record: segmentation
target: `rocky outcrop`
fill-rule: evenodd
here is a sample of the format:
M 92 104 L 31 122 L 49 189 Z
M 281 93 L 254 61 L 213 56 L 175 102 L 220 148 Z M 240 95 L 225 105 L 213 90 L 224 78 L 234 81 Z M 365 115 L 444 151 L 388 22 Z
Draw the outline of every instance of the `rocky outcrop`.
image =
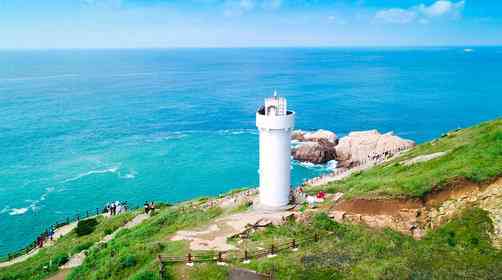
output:
M 348 135 L 340 139 L 338 144 L 335 149 L 336 159 L 341 166 L 347 167 L 358 163 L 362 163 L 369 160 L 377 160 L 391 156 L 399 151 L 408 149 L 415 146 L 415 142 L 398 137 L 391 132 L 383 134 L 380 133 L 376 130 L 371 130 L 369 131 L 352 132 Z
M 292 154 L 293 158 L 300 161 L 309 162 L 316 164 L 323 164 L 327 162 L 336 158 L 335 144 L 324 139 L 320 139 L 319 141 L 315 142 L 306 142 L 297 147 L 292 150 Z
M 322 164 L 335 159 L 338 163 L 338 167 L 344 167 L 348 168 L 365 162 L 369 160 L 374 161 L 388 157 L 398 152 L 415 146 L 415 142 L 395 136 L 392 132 L 388 133 L 382 134 L 375 130 L 355 132 L 351 132 L 348 136 L 338 139 L 335 133 L 327 130 L 319 130 L 315 132 L 294 131 L 292 135 L 292 140 L 298 141 L 300 144 L 292 150 L 292 155 L 295 160 L 304 161 L 318 164 Z
M 335 133 L 325 130 L 317 130 L 319 131 L 311 132 L 295 131 L 292 135 L 292 140 L 295 140 L 301 143 L 297 147 L 292 149 L 292 155 L 295 160 L 317 164 L 323 164 L 336 158 L 335 147 L 337 143 L 337 137 Z

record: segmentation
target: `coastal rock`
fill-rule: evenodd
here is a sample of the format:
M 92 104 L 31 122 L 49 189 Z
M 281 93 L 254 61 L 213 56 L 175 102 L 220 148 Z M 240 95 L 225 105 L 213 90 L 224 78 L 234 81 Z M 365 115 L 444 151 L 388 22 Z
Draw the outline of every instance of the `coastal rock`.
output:
M 393 154 L 400 150 L 408 149 L 415 146 L 415 142 L 398 137 L 391 132 L 382 134 L 376 130 L 370 130 L 368 131 L 364 131 L 352 132 L 347 136 L 341 138 L 335 148 L 336 158 L 340 165 L 341 166 L 350 166 L 356 163 L 362 163 L 368 160 L 374 160 L 377 158 L 384 158 Z
M 306 142 L 297 147 L 292 150 L 292 155 L 295 160 L 314 163 L 315 164 L 323 164 L 327 162 L 336 158 L 335 144 L 331 142 L 321 138 L 318 142 Z
M 296 140 L 302 142 L 318 142 L 322 140 L 325 140 L 334 144 L 336 144 L 337 138 L 336 134 L 333 132 L 326 130 L 321 129 L 314 132 L 306 132 L 298 130 L 293 132 L 291 138 L 292 136 L 292 140 Z
M 323 164 L 331 160 L 334 160 L 336 156 L 335 150 L 335 146 L 337 143 L 337 137 L 335 133 L 327 130 L 318 130 L 314 132 L 294 131 L 291 138 L 301 143 L 292 150 L 292 155 L 295 160 L 317 164 Z

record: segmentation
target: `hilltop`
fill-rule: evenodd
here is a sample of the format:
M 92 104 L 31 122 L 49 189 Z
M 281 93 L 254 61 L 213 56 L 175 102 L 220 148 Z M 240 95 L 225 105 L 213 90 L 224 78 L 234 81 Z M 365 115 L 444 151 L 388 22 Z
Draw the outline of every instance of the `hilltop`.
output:
M 228 253 L 225 266 L 220 266 L 214 261 L 187 266 L 184 261 L 166 264 L 165 279 L 227 279 L 228 272 L 235 266 L 271 274 L 277 279 L 502 279 L 502 251 L 498 247 L 501 236 L 502 209 L 502 118 L 467 128 L 445 133 L 442 137 L 420 145 L 376 167 L 356 173 L 345 179 L 309 189 L 309 192 L 325 191 L 331 193 L 343 193 L 343 199 L 335 201 L 330 197 L 312 210 L 302 204 L 291 212 L 296 218 L 228 237 L 227 242 L 234 249 L 234 253 Z M 88 235 L 79 236 L 73 231 L 56 241 L 54 245 L 42 249 L 35 255 L 22 262 L 0 269 L 0 279 L 160 279 L 158 256 L 185 256 L 191 251 L 192 255 L 214 253 L 191 250 L 192 244 L 186 240 L 172 240 L 180 230 L 200 233 L 205 239 L 213 238 L 211 228 L 218 224 L 223 232 L 231 232 L 216 222 L 250 211 L 249 199 L 240 199 L 247 190 L 238 190 L 218 198 L 203 198 L 174 205 L 161 205 L 154 215 L 141 219 L 141 223 L 131 223 L 143 214 L 138 210 L 112 217 L 98 216 L 96 229 Z M 252 258 L 249 263 L 240 261 L 242 251 L 255 252 L 288 243 L 294 239 L 300 243 L 297 250 L 284 249 L 277 252 L 275 257 Z M 72 267 L 64 266 L 68 258 L 79 254 L 85 256 L 80 265 Z M 402 227 L 412 226 L 413 233 Z

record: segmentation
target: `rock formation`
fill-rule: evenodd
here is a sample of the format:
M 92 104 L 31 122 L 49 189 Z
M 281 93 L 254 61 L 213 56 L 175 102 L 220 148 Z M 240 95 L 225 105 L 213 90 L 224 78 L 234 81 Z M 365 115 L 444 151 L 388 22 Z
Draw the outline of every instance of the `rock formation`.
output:
M 398 137 L 391 132 L 383 134 L 380 133 L 376 130 L 370 130 L 368 131 L 352 132 L 347 136 L 340 139 L 338 144 L 335 148 L 336 152 L 336 160 L 338 161 L 340 166 L 348 167 L 354 164 L 364 162 L 368 160 L 374 160 L 387 157 L 400 150 L 408 149 L 415 146 L 415 142 Z
M 404 150 L 415 146 L 414 142 L 409 140 L 403 139 L 395 135 L 391 132 L 382 134 L 375 130 L 355 132 L 351 132 L 348 136 L 338 139 L 335 133 L 325 130 L 320 130 L 311 133 L 300 131 L 295 131 L 292 135 L 292 139 L 301 143 L 292 150 L 292 155 L 295 160 L 304 161 L 318 164 L 322 164 L 332 160 L 336 160 L 339 167 L 350 167 L 356 164 L 364 162 L 368 160 L 374 160 L 387 157 L 400 150 Z
M 293 158 L 300 161 L 309 162 L 316 164 L 322 164 L 327 162 L 336 158 L 335 145 L 332 143 L 323 139 L 322 139 L 317 142 L 306 142 L 302 144 L 296 148 L 292 151 Z
M 335 150 L 335 146 L 337 142 L 336 134 L 330 131 L 324 130 L 320 130 L 311 133 L 299 131 L 295 131 L 292 135 L 292 139 L 300 142 L 301 144 L 297 147 L 292 150 L 292 154 L 293 158 L 300 161 L 309 162 L 316 164 L 322 164 L 335 159 L 336 155 Z

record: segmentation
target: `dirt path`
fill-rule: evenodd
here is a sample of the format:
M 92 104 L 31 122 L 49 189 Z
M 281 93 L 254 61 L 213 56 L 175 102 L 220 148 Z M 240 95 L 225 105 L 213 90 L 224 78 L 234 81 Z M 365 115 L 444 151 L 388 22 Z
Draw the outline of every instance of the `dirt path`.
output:
M 65 265 L 61 266 L 59 272 L 53 276 L 46 280 L 63 280 L 70 273 L 72 269 L 81 265 L 85 261 L 86 256 L 84 251 L 80 252 L 80 253 L 73 255 L 70 259 Z M 133 218 L 133 219 L 121 227 L 116 230 L 112 233 L 103 237 L 101 240 L 94 244 L 91 248 L 96 246 L 99 244 L 107 243 L 115 237 L 117 233 L 123 229 L 129 229 L 134 227 L 140 224 L 144 221 L 150 217 L 149 215 L 142 213 Z
M 66 277 L 71 271 L 71 269 L 63 269 L 65 270 L 60 270 L 57 274 L 50 277 L 45 280 L 64 280 Z
M 125 229 L 129 229 L 141 223 L 150 217 L 149 215 L 142 213 L 135 217 L 130 221 L 110 234 L 105 236 L 99 241 L 90 247 L 92 248 L 100 244 L 106 243 L 113 239 L 120 230 Z M 62 269 L 70 269 L 81 265 L 85 259 L 86 256 L 84 251 L 83 251 L 71 257 L 67 263 L 60 268 Z
M 202 228 L 189 231 L 185 230 L 178 231 L 170 240 L 186 240 L 190 242 L 190 250 L 212 250 L 225 251 L 234 249 L 233 245 L 227 243 L 227 238 L 243 232 L 247 227 L 249 225 L 255 224 L 260 221 L 260 223 L 266 223 L 279 224 L 283 222 L 283 218 L 292 214 L 293 213 L 288 211 L 274 212 L 269 212 L 269 213 L 257 210 L 251 210 L 246 212 L 234 214 L 217 219 L 210 224 Z
M 48 241 L 44 243 L 43 248 L 48 247 L 54 245 L 56 240 L 69 233 L 76 227 L 77 223 L 78 222 L 74 222 L 67 225 L 61 227 L 55 230 L 54 235 L 54 237 L 52 241 Z M 38 247 L 33 249 L 29 252 L 28 253 L 15 258 L 9 261 L 0 263 L 0 268 L 7 267 L 24 261 L 38 253 L 41 248 L 38 248 Z

